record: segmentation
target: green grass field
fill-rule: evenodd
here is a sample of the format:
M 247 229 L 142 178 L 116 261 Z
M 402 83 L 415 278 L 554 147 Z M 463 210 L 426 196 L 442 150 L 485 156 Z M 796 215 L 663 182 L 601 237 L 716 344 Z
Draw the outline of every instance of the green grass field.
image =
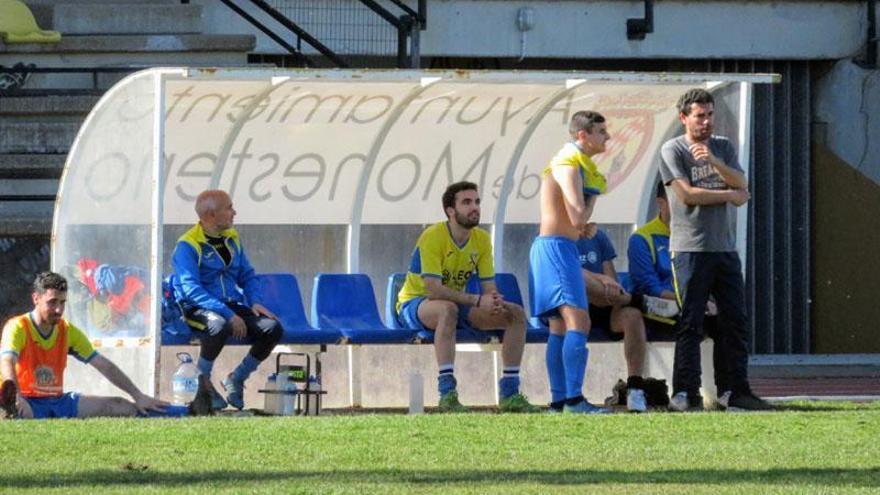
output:
M 588 416 L 467 414 L 461 415 L 364 415 L 310 418 L 198 418 L 178 420 L 100 420 L 8 421 L 0 423 L 0 492 L 5 493 L 256 493 L 548 493 L 552 494 L 575 493 L 880 493 L 880 403 L 862 404 L 813 403 L 799 404 L 787 411 L 764 413 L 713 413 Z

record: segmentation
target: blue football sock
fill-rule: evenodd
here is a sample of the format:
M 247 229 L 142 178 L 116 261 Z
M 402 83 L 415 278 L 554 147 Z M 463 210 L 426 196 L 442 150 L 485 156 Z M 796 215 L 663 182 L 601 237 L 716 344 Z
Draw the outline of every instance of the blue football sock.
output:
M 438 386 L 438 390 L 441 397 L 455 390 L 457 385 L 457 382 L 454 376 L 454 368 L 453 364 L 441 364 L 439 367 Z
M 503 375 L 499 382 L 499 390 L 500 398 L 503 399 L 519 393 L 520 383 L 519 366 L 513 367 L 505 367 L 503 370 Z
M 214 361 L 210 361 L 203 359 L 205 358 L 200 357 L 197 364 L 197 367 L 202 375 L 204 375 L 210 378 L 213 370 Z
M 165 412 L 148 411 L 146 415 L 138 414 L 139 417 L 181 417 L 189 415 L 189 407 L 185 405 L 170 405 L 165 407 Z
M 566 381 L 565 368 L 563 358 L 563 348 L 564 336 L 554 334 L 550 333 L 548 340 L 545 355 L 551 394 L 551 398 L 553 402 L 563 401 L 566 397 Z
M 232 374 L 233 381 L 240 383 L 244 383 L 252 372 L 256 370 L 260 363 L 261 362 L 248 353 Z
M 565 365 L 566 398 L 582 397 L 582 391 L 588 356 L 587 341 L 587 335 L 579 331 L 567 330 L 564 338 L 563 347 L 563 357 Z

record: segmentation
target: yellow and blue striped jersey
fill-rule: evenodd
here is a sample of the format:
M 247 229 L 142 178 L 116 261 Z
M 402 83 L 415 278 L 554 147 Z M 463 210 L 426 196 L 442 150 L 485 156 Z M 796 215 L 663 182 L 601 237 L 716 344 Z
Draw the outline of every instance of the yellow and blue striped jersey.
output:
M 420 236 L 415 247 L 405 281 L 398 295 L 397 310 L 408 300 L 427 295 L 423 277 L 433 277 L 441 279 L 443 285 L 455 290 L 463 291 L 469 278 L 475 274 L 482 280 L 494 280 L 494 264 L 489 233 L 478 227 L 473 228 L 467 242 L 462 246 L 458 246 L 452 237 L 447 222 L 439 222 L 427 228 Z

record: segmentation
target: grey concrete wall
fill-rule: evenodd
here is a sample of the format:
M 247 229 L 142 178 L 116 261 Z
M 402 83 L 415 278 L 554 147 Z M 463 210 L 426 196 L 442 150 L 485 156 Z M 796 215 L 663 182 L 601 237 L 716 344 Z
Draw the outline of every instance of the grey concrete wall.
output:
M 816 139 L 831 151 L 865 176 L 880 184 L 880 70 L 876 69 L 871 70 L 860 67 L 851 60 L 839 60 L 830 71 L 818 81 L 814 94 L 814 123 L 818 124 L 816 128 Z
M 359 374 L 362 393 L 362 406 L 368 408 L 407 407 L 409 403 L 409 376 L 416 371 L 423 377 L 425 407 L 435 407 L 438 401 L 437 380 L 437 366 L 431 345 L 374 345 L 355 348 L 362 354 L 355 364 Z M 495 404 L 495 390 L 492 353 L 488 352 L 460 352 L 456 354 L 455 371 L 462 403 L 472 406 L 490 406 Z M 610 395 L 617 380 L 627 378 L 622 342 L 590 343 L 590 354 L 584 389 L 585 396 L 594 403 L 601 403 Z M 323 374 L 322 389 L 327 392 L 323 404 L 328 408 L 349 408 L 349 363 L 347 346 L 328 346 L 327 352 L 322 355 Z M 545 363 L 545 346 L 541 344 L 528 344 L 525 349 L 521 369 L 522 391 L 534 404 L 549 404 L 550 398 Z M 666 379 L 671 389 L 674 342 L 657 342 L 650 345 L 647 353 L 646 376 Z M 194 346 L 166 346 L 162 348 L 159 388 L 161 398 L 171 400 L 170 382 L 178 363 L 174 356 L 178 352 L 188 352 L 196 358 L 200 349 Z M 247 408 L 263 408 L 263 396 L 257 391 L 265 386 L 267 375 L 275 369 L 275 353 L 264 362 L 246 383 L 245 402 Z M 224 349 L 215 364 L 213 380 L 219 391 L 219 381 L 238 364 L 248 350 L 243 346 L 231 346 Z M 716 396 L 713 380 L 712 345 L 709 339 L 701 345 L 704 399 L 711 402 Z
M 428 2 L 428 28 L 421 33 L 422 56 L 501 57 L 519 57 L 523 52 L 530 57 L 565 58 L 657 58 L 834 59 L 853 56 L 865 45 L 865 2 L 839 1 L 655 1 L 654 20 L 655 31 L 641 41 L 627 40 L 626 19 L 643 17 L 644 2 L 613 0 L 598 1 L 550 0 L 513 1 L 483 0 L 433 0 Z M 204 0 L 193 0 L 204 6 L 204 32 L 251 33 L 258 36 L 257 53 L 284 53 L 282 49 L 219 2 Z M 534 8 L 534 26 L 523 35 L 516 24 L 518 10 L 524 7 Z M 309 3 L 318 10 L 332 2 L 336 8 L 359 8 L 359 2 L 352 0 L 316 0 Z M 357 37 L 354 33 L 346 32 L 336 36 Z M 267 15 L 255 12 L 256 17 L 266 21 Z M 372 36 L 376 34 L 368 30 L 362 34 Z M 315 52 L 304 47 L 306 54 Z

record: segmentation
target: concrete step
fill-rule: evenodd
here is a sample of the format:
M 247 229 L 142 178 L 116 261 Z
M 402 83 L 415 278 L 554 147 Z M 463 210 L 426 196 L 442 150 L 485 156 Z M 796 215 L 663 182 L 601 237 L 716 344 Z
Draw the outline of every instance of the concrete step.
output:
M 80 127 L 80 121 L 43 122 L 39 121 L 33 122 L 20 119 L 11 120 L 5 119 L 0 119 L 0 154 L 51 153 L 67 153 Z
M 31 96 L 23 96 L 11 95 L 0 98 L 0 117 L 17 116 L 44 116 L 48 118 L 59 116 L 71 116 L 75 115 L 86 116 L 101 97 L 94 95 L 75 95 L 71 96 L 63 95 Z
M 249 52 L 255 48 L 255 37 L 251 35 L 189 34 L 156 34 L 152 35 L 75 35 L 63 36 L 59 43 L 49 44 L 5 44 L 0 41 L 0 54 L 9 55 L 29 55 L 46 54 L 129 53 L 133 54 L 140 53 L 219 52 Z M 77 65 L 71 64 L 64 64 L 72 67 Z M 4 63 L 3 65 L 15 65 Z
M 22 179 L 12 179 L 0 180 L 0 198 L 7 200 L 19 200 L 27 198 L 38 198 L 42 200 L 54 200 L 58 191 L 59 179 L 51 178 L 48 179 L 44 178 L 37 179 L 26 178 Z
M 8 237 L 22 235 L 49 235 L 51 232 L 52 218 L 54 210 L 54 201 L 47 201 L 0 201 L 0 233 L 0 237 Z
M 202 9 L 200 5 L 185 4 L 168 5 L 147 3 L 111 4 L 59 4 L 52 7 L 50 29 L 61 32 L 63 36 L 89 34 L 193 34 L 202 32 L 202 23 L 201 19 Z
M 62 173 L 66 158 L 66 154 L 0 154 L 0 179 L 59 179 Z

